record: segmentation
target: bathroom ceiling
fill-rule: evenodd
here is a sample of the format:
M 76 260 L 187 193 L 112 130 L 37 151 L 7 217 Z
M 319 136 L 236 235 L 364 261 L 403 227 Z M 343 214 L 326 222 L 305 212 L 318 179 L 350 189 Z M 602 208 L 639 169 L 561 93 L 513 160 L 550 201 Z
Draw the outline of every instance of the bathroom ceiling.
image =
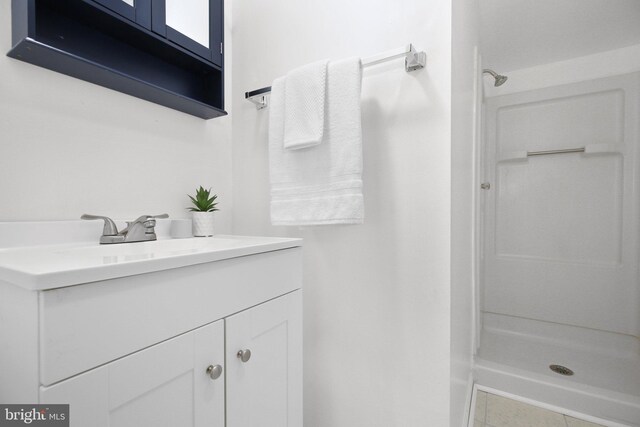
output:
M 500 73 L 587 55 L 632 45 L 640 43 L 640 0 L 479 0 L 481 19 L 481 48 L 484 66 L 495 70 Z

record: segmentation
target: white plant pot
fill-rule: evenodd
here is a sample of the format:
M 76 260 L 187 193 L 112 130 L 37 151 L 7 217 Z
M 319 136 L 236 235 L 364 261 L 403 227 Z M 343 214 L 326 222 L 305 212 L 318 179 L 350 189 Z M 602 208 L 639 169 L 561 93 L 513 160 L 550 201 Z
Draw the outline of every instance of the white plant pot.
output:
M 214 212 L 192 212 L 192 233 L 194 237 L 203 237 L 212 236 L 214 231 Z

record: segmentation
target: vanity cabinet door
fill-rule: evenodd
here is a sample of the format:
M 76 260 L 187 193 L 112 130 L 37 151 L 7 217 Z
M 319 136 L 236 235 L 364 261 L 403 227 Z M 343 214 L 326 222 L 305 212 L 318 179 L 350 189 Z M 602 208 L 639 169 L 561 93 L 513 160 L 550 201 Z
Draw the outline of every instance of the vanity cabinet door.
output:
M 223 47 L 223 0 L 191 0 L 187 2 L 183 0 L 153 0 L 152 11 L 152 30 L 166 38 L 212 63 L 222 67 Z
M 148 29 L 151 29 L 151 0 L 92 0 L 97 3 L 126 18 Z
M 302 427 L 302 304 L 301 291 L 298 290 L 239 313 L 226 319 L 227 401 L 227 427 Z M 238 356 L 238 351 L 245 351 L 245 361 Z M 246 359 L 248 349 L 252 354 Z
M 224 324 L 221 320 L 148 348 L 50 387 L 42 387 L 40 393 L 41 403 L 69 403 L 71 427 L 138 427 L 143 426 L 166 427 L 224 427 L 225 402 L 224 346 Z M 207 367 L 220 365 L 224 370 L 218 378 L 212 379 Z

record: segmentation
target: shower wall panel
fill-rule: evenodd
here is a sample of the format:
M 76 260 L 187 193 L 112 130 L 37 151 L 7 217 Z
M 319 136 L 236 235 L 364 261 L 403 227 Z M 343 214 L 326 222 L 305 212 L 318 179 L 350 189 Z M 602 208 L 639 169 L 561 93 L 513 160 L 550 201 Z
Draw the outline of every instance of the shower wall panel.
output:
M 640 285 L 638 281 L 638 180 L 637 171 L 640 73 L 490 98 L 486 105 L 486 178 L 493 185 L 485 194 L 485 262 L 484 311 L 598 329 L 640 336 Z M 527 152 L 569 149 L 586 147 L 586 152 L 527 156 Z

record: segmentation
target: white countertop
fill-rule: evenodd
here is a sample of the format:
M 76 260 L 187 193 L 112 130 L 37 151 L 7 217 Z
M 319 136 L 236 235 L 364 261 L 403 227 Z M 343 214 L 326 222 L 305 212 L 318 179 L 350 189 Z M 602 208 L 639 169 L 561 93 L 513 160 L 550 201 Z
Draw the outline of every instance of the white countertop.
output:
M 302 246 L 302 239 L 219 235 L 208 238 L 163 239 L 151 242 L 147 242 L 101 245 L 97 243 L 71 243 L 55 245 L 43 245 L 0 249 L 0 280 L 8 282 L 30 290 L 44 290 L 164 270 L 266 252 Z

